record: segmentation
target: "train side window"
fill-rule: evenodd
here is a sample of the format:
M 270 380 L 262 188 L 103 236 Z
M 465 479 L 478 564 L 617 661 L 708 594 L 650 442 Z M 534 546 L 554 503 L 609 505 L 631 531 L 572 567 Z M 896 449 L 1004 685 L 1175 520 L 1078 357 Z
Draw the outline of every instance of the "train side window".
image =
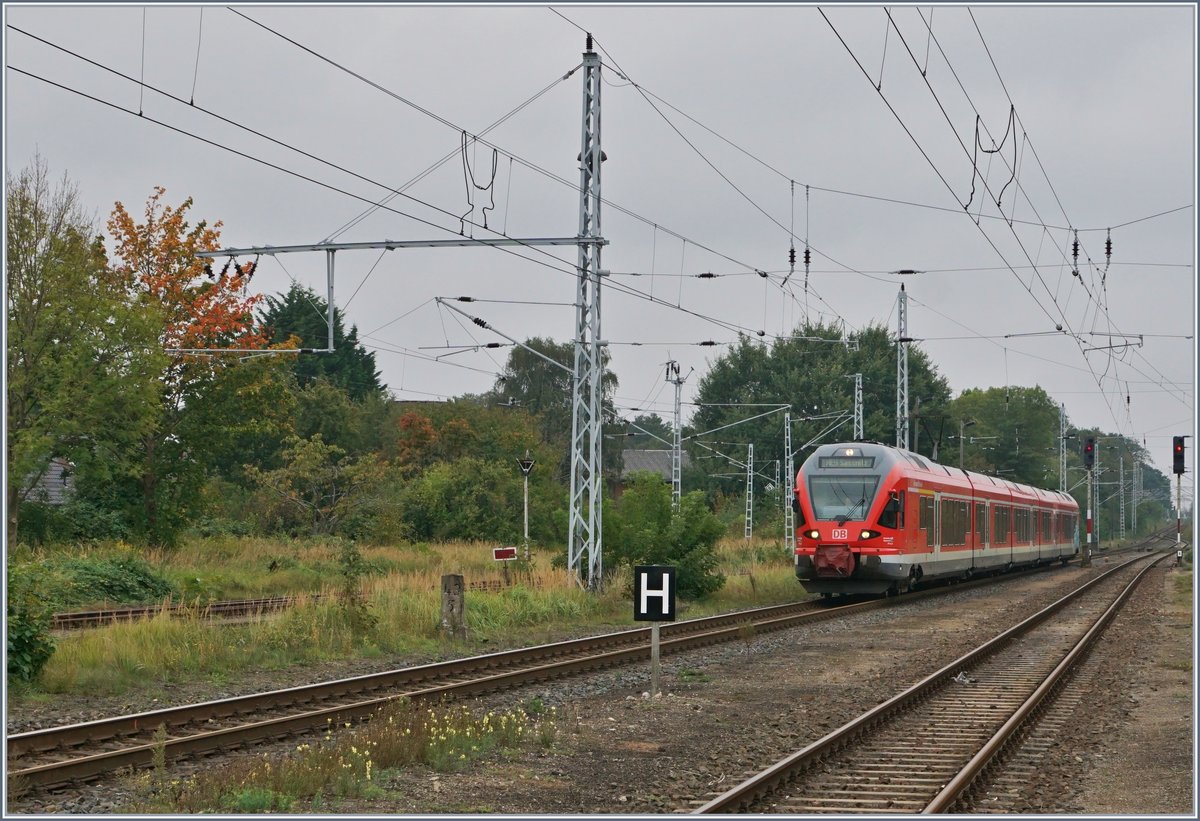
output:
M 896 492 L 894 491 L 889 494 L 889 500 L 885 505 L 878 519 L 878 524 L 883 527 L 898 529 L 903 529 L 903 492 Z

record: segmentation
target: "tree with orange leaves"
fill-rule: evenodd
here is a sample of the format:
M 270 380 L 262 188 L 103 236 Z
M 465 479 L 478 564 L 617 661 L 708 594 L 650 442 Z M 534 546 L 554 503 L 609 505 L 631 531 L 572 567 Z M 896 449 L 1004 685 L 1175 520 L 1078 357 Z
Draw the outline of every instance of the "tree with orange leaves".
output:
M 221 222 L 189 224 L 190 197 L 174 208 L 164 201 L 165 189 L 157 186 L 146 203 L 143 222 L 137 222 L 118 201 L 107 224 L 114 244 L 112 274 L 120 279 L 131 298 L 140 302 L 161 320 L 160 342 L 164 350 L 242 348 L 267 348 L 266 334 L 255 322 L 253 311 L 260 297 L 246 290 L 254 263 L 242 266 L 231 260 L 217 276 L 198 252 L 218 250 Z M 186 519 L 204 477 L 205 437 L 222 435 L 222 430 L 196 423 L 196 416 L 205 412 L 205 396 L 227 367 L 236 367 L 237 358 L 174 352 L 160 376 L 161 413 L 155 428 L 144 437 L 140 483 L 141 530 L 152 543 L 170 543 Z

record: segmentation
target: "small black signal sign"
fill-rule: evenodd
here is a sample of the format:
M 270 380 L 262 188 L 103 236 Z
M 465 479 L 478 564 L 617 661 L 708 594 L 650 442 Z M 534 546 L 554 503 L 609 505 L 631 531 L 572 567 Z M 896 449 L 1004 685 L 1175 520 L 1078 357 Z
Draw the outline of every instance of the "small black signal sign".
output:
M 1185 437 L 1176 435 L 1173 439 L 1173 472 L 1176 474 L 1182 474 L 1186 472 L 1185 457 Z
M 675 599 L 675 584 L 676 568 L 672 566 L 634 566 L 634 621 L 674 621 L 676 612 Z

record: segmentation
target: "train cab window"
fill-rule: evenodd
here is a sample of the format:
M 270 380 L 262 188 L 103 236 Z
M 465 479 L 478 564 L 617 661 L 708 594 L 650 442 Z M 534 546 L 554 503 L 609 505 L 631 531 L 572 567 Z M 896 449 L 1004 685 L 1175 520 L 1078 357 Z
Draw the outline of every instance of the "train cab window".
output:
M 794 514 L 794 524 L 795 528 L 800 528 L 804 526 L 806 522 L 798 497 L 793 494 L 791 503 Z
M 880 477 L 869 475 L 816 475 L 809 478 L 810 499 L 816 521 L 831 521 L 864 520 L 875 498 Z
M 892 491 L 878 519 L 878 524 L 883 527 L 898 529 L 903 529 L 903 492 Z

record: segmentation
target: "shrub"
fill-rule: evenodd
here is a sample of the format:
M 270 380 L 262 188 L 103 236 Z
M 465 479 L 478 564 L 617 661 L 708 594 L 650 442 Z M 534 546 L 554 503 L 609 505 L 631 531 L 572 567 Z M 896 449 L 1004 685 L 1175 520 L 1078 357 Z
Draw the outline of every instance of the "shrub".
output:
M 27 682 L 35 680 L 55 650 L 50 634 L 51 612 L 44 598 L 34 586 L 32 566 L 9 566 L 7 582 L 7 674 L 9 678 Z
M 173 585 L 154 571 L 143 559 L 130 553 L 59 557 L 43 562 L 39 565 L 49 578 L 58 578 L 57 589 L 42 590 L 45 597 L 54 607 L 65 608 L 91 605 L 103 602 L 122 604 L 152 604 L 178 593 Z
M 606 505 L 603 522 L 606 566 L 612 570 L 621 565 L 654 564 L 675 566 L 679 595 L 696 598 L 713 593 L 723 586 L 725 578 L 718 570 L 719 563 L 715 547 L 724 530 L 722 524 L 708 509 L 702 493 L 698 491 L 683 495 L 678 511 L 671 508 L 671 489 L 656 473 L 636 473 L 620 500 Z

